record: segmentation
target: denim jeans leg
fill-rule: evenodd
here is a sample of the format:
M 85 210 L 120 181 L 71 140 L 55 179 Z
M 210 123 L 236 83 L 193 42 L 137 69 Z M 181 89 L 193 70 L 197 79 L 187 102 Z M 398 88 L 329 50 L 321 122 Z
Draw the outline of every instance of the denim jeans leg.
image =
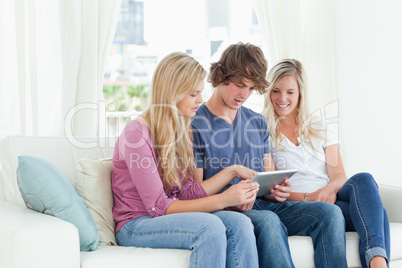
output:
M 346 254 L 345 223 L 340 209 L 335 205 L 323 202 L 296 202 L 288 201 L 280 203 L 273 203 L 265 201 L 259 201 L 255 206 L 262 210 L 269 210 L 276 213 L 286 228 L 289 236 L 293 235 L 310 236 L 312 239 L 314 247 L 314 253 L 315 267 L 337 267 L 342 268 L 347 267 Z
M 259 268 L 283 267 L 286 268 L 294 267 L 291 257 L 288 241 L 288 236 L 286 228 L 274 212 L 267 210 L 258 210 L 254 209 L 249 211 L 242 212 L 250 218 L 254 226 L 254 232 L 256 237 L 259 262 Z M 257 199 L 256 202 L 262 202 L 261 200 Z
M 164 248 L 187 249 L 192 250 L 190 258 L 190 267 L 195 268 L 225 267 L 227 246 L 226 233 L 226 229 L 220 218 L 212 214 L 206 213 L 178 213 L 152 218 L 148 216 L 143 216 L 126 223 L 116 235 L 116 239 L 119 245 L 126 246 L 146 247 L 155 248 Z
M 358 173 L 350 178 L 343 186 L 338 193 L 336 205 L 340 207 L 345 218 L 347 231 L 355 231 L 359 234 L 360 256 L 362 267 L 369 267 L 370 260 L 375 256 L 381 256 L 389 260 L 390 258 L 390 234 L 388 217 L 382 204 L 378 189 L 378 186 L 373 177 L 368 173 Z
M 213 215 L 218 216 L 226 227 L 227 243 L 227 252 L 226 267 L 251 268 L 258 268 L 258 258 L 256 240 L 254 234 L 254 228 L 250 219 L 241 213 L 230 211 L 218 211 L 213 213 Z M 214 267 L 219 267 L 215 265 Z

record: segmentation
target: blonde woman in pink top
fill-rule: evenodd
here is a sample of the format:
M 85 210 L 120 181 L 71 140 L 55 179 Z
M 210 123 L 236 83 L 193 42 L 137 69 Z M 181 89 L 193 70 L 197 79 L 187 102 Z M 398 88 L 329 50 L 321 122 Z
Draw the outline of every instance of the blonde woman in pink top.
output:
M 190 119 L 195 115 L 197 108 L 203 101 L 201 95 L 203 89 L 206 72 L 196 60 L 185 53 L 176 52 L 168 55 L 160 62 L 155 71 L 152 82 L 151 103 L 144 113 L 136 119 L 128 123 L 117 141 L 113 158 L 112 185 L 114 200 L 113 216 L 116 222 L 116 238 L 119 245 L 126 246 L 187 249 L 192 250 L 189 267 L 258 267 L 258 261 L 255 237 L 250 219 L 241 213 L 225 210 L 234 207 L 249 207 L 255 200 L 259 185 L 247 181 L 257 173 L 245 167 L 237 165 L 226 168 L 209 180 L 194 184 L 193 176 L 195 169 Z M 244 180 L 221 193 L 217 193 L 235 177 L 239 177 Z

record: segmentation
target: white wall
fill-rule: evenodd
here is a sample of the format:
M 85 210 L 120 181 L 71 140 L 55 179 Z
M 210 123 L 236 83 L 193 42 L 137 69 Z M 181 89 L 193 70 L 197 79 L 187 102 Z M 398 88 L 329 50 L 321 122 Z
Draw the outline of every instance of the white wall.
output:
M 398 170 L 402 165 L 402 145 L 401 141 L 402 131 L 402 1 L 396 0 L 369 1 L 365 0 L 334 0 L 335 25 L 336 71 L 339 106 L 342 147 L 342 152 L 347 174 L 350 176 L 357 172 L 364 171 L 372 173 L 380 184 L 386 184 L 402 187 L 402 172 Z

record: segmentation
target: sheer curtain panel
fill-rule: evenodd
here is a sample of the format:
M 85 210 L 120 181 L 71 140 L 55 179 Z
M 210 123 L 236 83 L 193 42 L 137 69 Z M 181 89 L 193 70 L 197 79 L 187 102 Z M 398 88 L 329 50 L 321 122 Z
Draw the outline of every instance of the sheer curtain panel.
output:
M 301 61 L 307 71 L 309 95 L 311 112 L 323 109 L 337 100 L 337 94 L 335 65 L 336 61 L 335 55 L 334 36 L 335 38 L 333 7 L 333 0 L 260 0 L 254 0 L 255 11 L 262 31 L 262 48 L 268 60 L 269 68 L 275 64 L 280 60 L 286 58 L 293 58 Z
M 21 0 L 13 1 L 0 1 L 0 113 L 0 138 L 13 134 L 20 135 L 38 135 L 43 136 L 72 134 L 76 136 L 96 136 L 98 132 L 98 104 L 102 97 L 102 85 L 103 75 L 108 53 L 112 42 L 121 0 L 43 0 L 39 1 Z M 76 109 L 82 106 L 86 109 Z

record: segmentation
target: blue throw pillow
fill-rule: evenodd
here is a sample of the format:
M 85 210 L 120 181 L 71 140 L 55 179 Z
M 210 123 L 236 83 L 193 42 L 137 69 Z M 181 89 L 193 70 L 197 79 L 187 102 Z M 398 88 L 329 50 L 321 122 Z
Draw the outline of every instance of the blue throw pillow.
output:
M 17 178 L 19 187 L 23 198 L 28 208 L 43 213 L 54 216 L 71 223 L 75 225 L 79 231 L 80 247 L 81 251 L 87 251 L 96 250 L 99 244 L 99 234 L 94 221 L 89 211 L 68 180 L 55 166 L 48 161 L 44 159 L 27 156 L 18 156 L 19 164 L 17 170 Z

